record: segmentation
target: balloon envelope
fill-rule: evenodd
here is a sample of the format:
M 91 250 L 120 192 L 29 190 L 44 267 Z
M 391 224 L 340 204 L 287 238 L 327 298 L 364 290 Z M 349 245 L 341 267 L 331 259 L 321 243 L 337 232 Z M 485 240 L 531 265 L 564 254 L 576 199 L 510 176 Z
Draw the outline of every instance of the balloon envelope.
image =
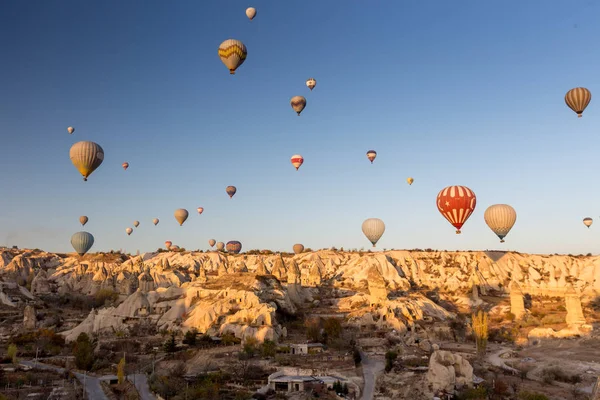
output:
M 372 164 L 377 155 L 376 151 L 372 150 L 369 150 L 367 153 L 367 157 L 370 161 Z
M 304 246 L 301 244 L 294 244 L 293 248 L 293 252 L 294 250 L 295 254 L 299 254 L 303 252 L 304 250 Z
M 235 186 L 227 186 L 226 191 L 226 192 L 229 196 L 231 198 L 236 194 L 237 190 Z
M 104 152 L 101 146 L 96 143 L 88 141 L 82 141 L 74 144 L 70 149 L 70 160 L 84 178 L 84 181 L 101 165 L 104 159 Z
M 587 89 L 582 87 L 578 87 L 573 89 L 569 90 L 565 96 L 565 103 L 581 118 L 583 112 L 590 102 L 591 100 L 591 92 Z
M 237 241 L 228 241 L 226 245 L 227 252 L 231 253 L 236 254 L 240 253 L 242 246 L 241 242 Z
M 67 130 L 69 134 L 73 134 L 75 129 L 72 127 L 68 127 Z
M 90 250 L 94 243 L 94 239 L 93 235 L 87 232 L 82 231 L 76 233 L 72 235 L 71 243 L 76 252 L 81 256 L 85 254 Z
M 165 247 L 168 249 L 172 246 L 172 242 L 170 241 L 165 241 Z
M 83 227 L 88 221 L 88 217 L 86 216 L 81 216 L 79 219 L 79 221 L 82 225 Z
M 185 209 L 177 209 L 174 214 L 174 216 L 178 223 L 182 226 L 184 222 L 185 222 L 189 215 L 188 211 Z
M 129 163 L 126 162 L 122 164 L 123 169 L 125 170 L 129 167 Z
M 501 243 L 504 243 L 504 238 L 515 224 L 517 216 L 516 211 L 510 205 L 502 204 L 496 204 L 488 207 L 484 213 L 484 219 L 489 228 L 500 238 Z
M 407 182 L 409 185 L 413 185 L 411 184 L 415 181 L 414 180 L 412 177 L 410 177 L 408 179 L 407 177 Z
M 302 96 L 295 96 L 291 98 L 290 103 L 292 107 L 297 113 L 299 117 L 301 113 L 306 106 L 307 102 L 306 103 L 306 98 Z
M 129 227 L 125 229 L 127 230 L 126 231 L 127 235 L 131 235 L 131 234 L 133 231 L 133 229 Z
M 592 225 L 593 221 L 593 219 L 588 217 L 586 218 L 584 218 L 583 221 L 584 225 L 588 227 L 588 228 Z
M 153 220 L 153 224 L 156 225 L 159 223 L 159 219 L 158 218 L 154 218 Z
M 241 41 L 233 39 L 228 39 L 221 43 L 218 50 L 218 54 L 220 58 L 223 63 L 229 70 L 231 74 L 235 74 L 236 69 L 243 64 L 247 56 L 247 50 L 245 45 Z
M 225 244 L 222 242 L 218 242 L 216 245 L 217 250 L 221 251 L 225 248 Z
M 293 166 L 298 170 L 301 165 L 303 164 L 304 160 L 304 159 L 301 155 L 297 154 L 296 154 L 292 156 L 290 160 Z
M 251 20 L 256 16 L 256 9 L 254 7 L 250 7 L 246 9 L 246 13 L 247 17 Z
M 313 78 L 309 78 L 306 82 L 306 86 L 312 91 L 313 89 L 316 85 L 316 80 Z
M 204 210 L 204 208 L 202 207 L 198 207 L 197 210 L 198 213 L 201 214 L 202 214 L 202 213 Z
M 384 222 L 380 219 L 376 218 L 369 218 L 363 222 L 362 226 L 362 230 L 365 235 L 368 239 L 373 245 L 373 247 L 376 247 L 376 244 L 383 234 L 385 230 L 385 226 Z
M 210 247 L 214 247 L 216 243 L 216 240 L 212 239 L 211 238 L 208 242 L 210 246 Z
M 443 189 L 438 193 L 436 201 L 437 207 L 440 213 L 457 229 L 456 233 L 459 234 L 461 233 L 460 229 L 474 211 L 476 204 L 476 197 L 474 192 L 466 186 L 450 186 Z

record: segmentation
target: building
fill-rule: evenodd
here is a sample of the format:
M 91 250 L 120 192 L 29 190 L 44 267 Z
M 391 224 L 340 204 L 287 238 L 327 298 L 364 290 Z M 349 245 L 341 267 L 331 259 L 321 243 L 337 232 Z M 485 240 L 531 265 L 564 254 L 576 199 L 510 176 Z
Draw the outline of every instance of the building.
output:
M 289 344 L 291 354 L 300 354 L 304 355 L 309 354 L 315 354 L 323 352 L 324 348 L 324 345 L 320 343 L 306 343 L 302 344 Z
M 340 377 L 332 376 L 294 375 L 288 375 L 283 371 L 279 371 L 269 376 L 268 381 L 269 388 L 278 392 L 312 391 L 314 393 L 322 393 L 332 388 L 336 381 L 343 383 L 349 383 L 346 379 Z

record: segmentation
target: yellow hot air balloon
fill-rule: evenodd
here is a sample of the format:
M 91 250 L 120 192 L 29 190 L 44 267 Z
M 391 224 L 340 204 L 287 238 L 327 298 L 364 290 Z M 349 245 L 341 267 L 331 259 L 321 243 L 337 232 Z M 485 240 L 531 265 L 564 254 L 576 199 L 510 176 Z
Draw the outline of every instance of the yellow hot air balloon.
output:
M 407 177 L 407 182 L 409 185 L 413 185 L 411 184 L 415 181 L 414 180 L 412 177 L 410 177 L 408 179 Z
M 243 64 L 247 56 L 247 50 L 245 45 L 240 41 L 233 39 L 228 39 L 221 43 L 218 50 L 218 54 L 222 61 L 229 70 L 231 74 L 235 74 L 236 69 Z
M 253 20 L 257 13 L 255 8 L 254 7 L 250 7 L 246 9 L 246 13 L 247 17 L 251 20 Z
M 484 214 L 484 219 L 486 223 L 495 234 L 501 239 L 500 242 L 505 243 L 504 238 L 515 224 L 517 216 L 516 211 L 510 205 L 502 204 L 496 204 L 487 208 Z
M 295 96 L 291 99 L 290 103 L 292 107 L 297 113 L 299 117 L 301 113 L 302 112 L 306 105 L 306 98 L 302 96 Z
M 104 152 L 101 146 L 96 143 L 89 141 L 80 141 L 73 145 L 70 150 L 70 157 L 71 161 L 84 178 L 85 182 L 90 174 L 96 170 L 102 163 L 104 158 Z
M 591 92 L 587 89 L 582 87 L 578 87 L 568 91 L 565 96 L 565 101 L 568 107 L 572 109 L 577 114 L 580 119 L 583 112 L 590 102 L 592 97 Z

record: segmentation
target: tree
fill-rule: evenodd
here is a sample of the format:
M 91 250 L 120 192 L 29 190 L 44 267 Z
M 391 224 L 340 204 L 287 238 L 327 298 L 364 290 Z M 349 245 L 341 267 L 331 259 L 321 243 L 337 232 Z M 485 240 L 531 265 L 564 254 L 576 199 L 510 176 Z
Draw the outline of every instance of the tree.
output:
M 488 337 L 488 313 L 484 312 L 483 310 L 479 310 L 477 314 L 472 314 L 472 327 L 475 337 L 476 341 L 477 353 L 481 356 L 485 354 L 487 345 Z
M 329 317 L 324 322 L 324 330 L 327 340 L 339 338 L 342 330 L 342 326 L 338 318 Z
M 125 380 L 125 368 L 126 362 L 124 356 L 120 361 L 118 365 L 117 370 L 118 384 L 123 384 Z
M 7 353 L 8 358 L 10 358 L 12 363 L 15 364 L 17 364 L 17 348 L 16 344 L 13 343 L 8 346 Z
M 261 347 L 261 353 L 263 357 L 273 357 L 276 355 L 277 347 L 276 343 L 268 339 L 266 339 L 263 343 Z
M 386 352 L 385 357 L 386 358 L 385 371 L 388 372 L 392 369 L 395 361 L 397 359 L 398 353 L 390 350 L 391 351 Z
M 170 337 L 164 344 L 164 350 L 168 353 L 172 353 L 176 352 L 177 348 L 176 342 L 175 339 L 175 334 L 176 333 L 172 332 Z
M 73 353 L 75 357 L 75 363 L 77 368 L 88 371 L 93 366 L 94 360 L 93 347 L 90 339 L 87 334 L 82 332 L 77 338 L 75 343 L 73 347 Z
M 321 322 L 317 319 L 313 318 L 306 321 L 305 325 L 307 330 L 306 333 L 307 339 L 312 340 L 310 341 L 316 342 L 320 341 L 321 337 L 320 332 L 321 330 L 319 322 Z
M 193 346 L 196 344 L 196 340 L 198 332 L 196 328 L 190 329 L 192 330 L 187 331 L 183 340 L 183 343 L 188 345 Z
M 355 365 L 356 366 L 360 365 L 362 361 L 362 358 L 360 352 L 357 348 L 354 348 L 353 355 L 353 357 Z

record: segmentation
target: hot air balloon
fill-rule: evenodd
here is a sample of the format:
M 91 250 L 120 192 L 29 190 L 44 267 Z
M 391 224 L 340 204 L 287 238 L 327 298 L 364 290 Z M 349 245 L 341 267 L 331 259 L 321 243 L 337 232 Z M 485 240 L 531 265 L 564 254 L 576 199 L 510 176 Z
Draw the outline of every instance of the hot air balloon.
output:
M 301 244 L 294 244 L 293 247 L 293 252 L 294 250 L 295 254 L 299 254 L 303 252 L 304 250 L 304 246 Z
M 251 20 L 253 20 L 257 13 L 255 8 L 254 7 L 250 7 L 246 9 L 246 13 L 247 17 Z
M 368 239 L 373 245 L 373 247 L 376 247 L 376 244 L 383 234 L 385 230 L 385 225 L 383 221 L 379 219 L 375 218 L 369 218 L 363 222 L 362 226 L 362 230 L 365 235 Z
M 202 214 L 202 213 L 204 210 L 204 208 L 202 207 L 198 207 L 197 210 L 198 213 L 201 214 Z
M 180 223 L 180 226 L 182 226 L 184 222 L 185 222 L 189 215 L 188 211 L 185 209 L 177 209 L 174 214 L 175 219 Z
M 214 247 L 216 243 L 216 240 L 212 239 L 211 238 L 208 242 L 210 246 L 210 247 Z
M 309 78 L 306 82 L 306 86 L 312 91 L 313 89 L 316 85 L 316 80 L 313 78 Z
M 228 241 L 226 245 L 227 252 L 235 254 L 241 253 L 240 252 L 242 248 L 242 244 L 238 241 Z
M 509 232 L 515 223 L 517 216 L 516 211 L 510 205 L 502 204 L 496 204 L 488 207 L 484 213 L 484 220 L 491 230 L 500 238 L 500 243 L 505 243 L 504 238 Z
M 414 180 L 412 177 L 410 177 L 408 179 L 407 177 L 407 182 L 409 185 L 413 185 L 411 184 L 415 181 Z
M 134 221 L 133 226 L 137 228 L 139 225 L 140 224 L 139 221 L 135 220 L 137 221 Z
M 456 234 L 460 234 L 461 233 L 460 229 L 470 216 L 474 210 L 476 205 L 476 197 L 474 192 L 470 189 L 464 186 L 450 186 L 443 189 L 438 193 L 436 202 L 439 212 L 457 229 Z
M 237 190 L 235 186 L 227 186 L 226 191 L 226 192 L 229 196 L 231 198 L 236 194 Z
M 81 256 L 87 253 L 94 244 L 94 239 L 93 235 L 87 232 L 81 231 L 73 234 L 71 239 L 71 243 L 76 252 Z
M 222 251 L 225 247 L 225 244 L 222 242 L 218 242 L 216 245 L 216 247 L 218 251 Z
M 593 219 L 589 217 L 587 217 L 583 219 L 583 221 L 584 225 L 588 227 L 588 228 L 592 225 L 593 221 Z
M 156 225 L 159 223 L 159 219 L 158 218 L 154 218 L 153 220 L 153 224 Z
M 377 155 L 377 154 L 375 150 L 369 150 L 367 153 L 367 157 L 370 161 L 372 164 L 375 159 Z
M 124 162 L 122 165 L 123 169 L 126 170 L 128 169 L 129 165 L 129 163 L 128 162 Z
M 85 182 L 90 174 L 96 170 L 102 163 L 104 158 L 104 152 L 101 146 L 96 143 L 88 141 L 82 141 L 74 144 L 70 149 L 70 160 L 84 178 Z
M 79 219 L 79 221 L 82 225 L 83 227 L 88 221 L 88 217 L 86 216 L 81 216 Z
M 302 96 L 295 96 L 291 99 L 290 103 L 292 107 L 297 113 L 299 117 L 301 113 L 306 106 L 306 99 Z
M 565 101 L 568 107 L 572 109 L 577 114 L 580 119 L 583 112 L 590 102 L 591 100 L 591 92 L 587 89 L 582 87 L 578 87 L 568 91 L 565 96 Z
M 180 249 L 180 247 L 176 245 L 172 245 L 170 249 L 170 250 L 175 251 Z
M 218 54 L 222 61 L 229 70 L 231 74 L 235 74 L 236 69 L 243 64 L 247 56 L 247 50 L 245 45 L 240 41 L 233 39 L 228 39 L 221 43 L 218 50 Z
M 297 154 L 291 157 L 291 162 L 294 167 L 295 167 L 297 171 L 302 164 L 303 164 L 304 160 L 302 156 Z
M 131 235 L 131 234 L 133 231 L 133 229 L 129 227 L 125 230 L 127 234 L 127 235 Z
M 69 134 L 73 134 L 75 130 L 73 127 L 68 127 L 67 130 Z
M 169 249 L 170 249 L 171 245 L 172 247 L 172 242 L 170 241 L 165 241 L 165 243 L 164 243 L 166 248 Z

